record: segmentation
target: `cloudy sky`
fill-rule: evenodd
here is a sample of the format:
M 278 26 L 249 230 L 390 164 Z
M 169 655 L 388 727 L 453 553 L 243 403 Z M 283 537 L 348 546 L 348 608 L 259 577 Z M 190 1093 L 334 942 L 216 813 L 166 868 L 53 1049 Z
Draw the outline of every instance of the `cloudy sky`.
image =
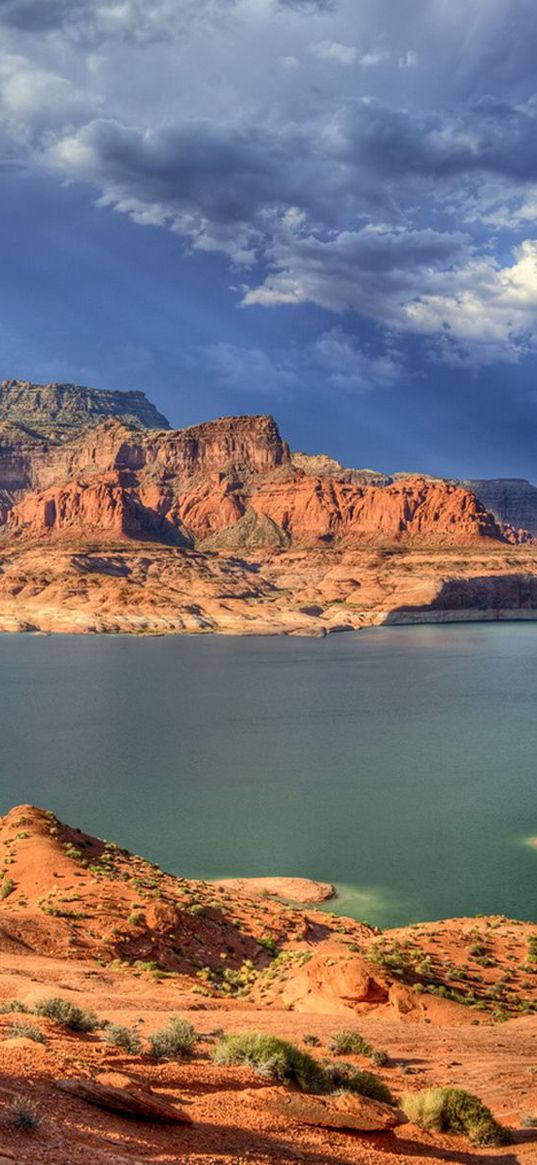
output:
M 296 448 L 329 452 L 350 464 L 468 476 L 537 476 L 535 441 L 537 407 L 537 11 L 534 0 L 0 0 L 0 376 L 72 381 L 104 387 L 143 388 L 178 426 L 225 413 L 272 412 Z

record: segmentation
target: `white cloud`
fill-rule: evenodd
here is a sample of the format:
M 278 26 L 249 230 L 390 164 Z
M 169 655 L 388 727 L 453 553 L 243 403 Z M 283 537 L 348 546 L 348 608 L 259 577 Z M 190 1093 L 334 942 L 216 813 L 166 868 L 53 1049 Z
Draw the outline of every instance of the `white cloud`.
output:
M 85 94 L 81 93 L 63 76 L 36 66 L 29 59 L 17 54 L 0 53 L 0 122 L 22 140 L 31 138 L 35 132 L 78 124 L 90 117 L 96 106 L 96 101 Z
M 515 263 L 502 268 L 495 260 L 475 259 L 448 275 L 440 276 L 438 291 L 420 295 L 403 306 L 403 323 L 411 332 L 440 338 L 440 350 L 444 357 L 459 362 L 490 363 L 496 360 L 516 361 L 537 347 L 537 240 L 526 240 L 515 250 Z
M 360 65 L 366 68 L 370 68 L 378 66 L 388 61 L 391 55 L 390 52 L 383 50 L 373 50 L 363 54 L 359 60 Z
M 311 52 L 321 60 L 332 61 L 340 65 L 349 66 L 355 63 L 357 59 L 357 50 L 354 46 L 335 41 L 325 40 L 311 45 Z

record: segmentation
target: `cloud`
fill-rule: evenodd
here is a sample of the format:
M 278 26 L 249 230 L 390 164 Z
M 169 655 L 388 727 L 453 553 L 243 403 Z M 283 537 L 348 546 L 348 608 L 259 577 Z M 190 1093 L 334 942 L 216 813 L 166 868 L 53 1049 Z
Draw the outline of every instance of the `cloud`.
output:
M 271 0 L 0 0 L 2 43 L 10 49 L 0 57 L 0 139 L 4 164 L 33 164 L 37 179 L 46 167 L 63 180 L 88 184 L 90 196 L 137 222 L 169 229 L 194 250 L 217 251 L 250 270 L 244 304 L 265 306 L 312 303 L 334 314 L 355 313 L 392 332 L 417 334 L 438 359 L 465 360 L 471 348 L 481 360 L 518 358 L 532 347 L 531 252 L 516 252 L 513 262 L 505 257 L 537 220 L 537 98 L 532 97 L 537 31 L 533 0 L 430 0 L 424 9 L 422 0 Z M 324 348 L 348 354 L 348 344 L 330 332 Z
M 357 56 L 357 51 L 355 47 L 336 41 L 325 40 L 311 45 L 311 51 L 318 59 L 326 61 L 332 61 L 340 65 L 349 66 L 356 62 Z
M 438 337 L 437 351 L 445 362 L 475 364 L 493 363 L 498 360 L 518 361 L 530 352 L 537 350 L 537 240 L 527 240 L 516 248 L 513 265 L 502 267 L 494 260 L 474 259 L 448 276 L 439 279 L 438 290 L 420 294 L 415 300 L 404 305 L 404 320 L 413 333 Z
M 327 243 L 309 237 L 278 249 L 273 258 L 281 267 L 259 287 L 246 291 L 244 304 L 270 306 L 310 302 L 339 314 L 349 309 L 384 325 L 393 333 L 419 335 L 430 339 L 429 354 L 447 364 L 479 366 L 503 361 L 516 362 L 537 349 L 537 240 L 526 240 L 516 248 L 513 264 L 503 267 L 494 258 L 476 255 L 464 236 L 442 234 L 431 231 L 373 231 L 369 227 L 357 234 L 344 233 Z
M 290 349 L 275 353 L 271 353 L 259 347 L 243 346 L 221 341 L 195 350 L 187 359 L 188 366 L 199 369 L 200 365 L 217 385 L 229 391 L 248 392 L 254 394 L 300 392 L 313 386 L 320 390 L 326 389 L 352 393 L 362 393 L 393 386 L 400 380 L 402 369 L 402 356 L 394 347 L 374 351 L 371 347 L 364 349 L 355 336 L 338 326 L 320 335 L 315 342 L 297 351 Z
M 362 393 L 377 388 L 391 387 L 399 381 L 402 371 L 402 358 L 400 352 L 393 348 L 377 354 L 363 350 L 355 337 L 348 333 L 340 326 L 320 335 L 314 346 L 313 357 L 321 372 L 326 375 L 327 382 L 331 387 L 348 392 Z
M 74 126 L 86 120 L 95 110 L 96 102 L 88 95 L 79 92 L 65 77 L 34 65 L 27 58 L 20 55 L 2 53 L 0 57 L 0 124 L 6 133 L 23 142 L 32 142 L 37 134 L 51 131 L 54 127 L 64 129 L 69 123 Z
M 277 242 L 271 253 L 271 263 L 274 270 L 260 286 L 247 290 L 243 301 L 246 306 L 256 304 L 264 306 L 310 302 L 336 313 L 352 310 L 391 326 L 401 324 L 401 305 L 416 294 L 418 289 L 433 289 L 438 272 L 454 266 L 469 251 L 468 241 L 464 235 L 438 232 L 429 228 L 422 230 L 390 230 L 370 225 L 358 232 L 343 231 L 326 240 L 317 237 L 289 233 Z
M 281 392 L 295 387 L 298 383 L 298 374 L 289 357 L 274 357 L 261 348 L 236 345 L 228 342 L 221 341 L 197 351 L 194 363 L 198 366 L 200 358 L 210 376 L 223 387 L 229 390 L 246 391 L 256 394 L 260 392 Z

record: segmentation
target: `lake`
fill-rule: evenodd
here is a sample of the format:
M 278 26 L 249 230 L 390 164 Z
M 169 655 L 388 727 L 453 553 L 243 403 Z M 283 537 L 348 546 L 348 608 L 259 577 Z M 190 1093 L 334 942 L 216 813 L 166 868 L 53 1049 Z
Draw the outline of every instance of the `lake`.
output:
M 497 912 L 537 921 L 537 851 L 527 843 L 537 830 L 537 624 L 482 624 L 458 626 L 380 628 L 326 639 L 191 637 L 164 638 L 0 636 L 1 812 L 26 801 L 51 809 L 63 820 L 143 854 L 171 872 L 198 878 L 237 875 L 298 875 L 336 882 L 341 896 L 332 908 L 383 926 L 455 915 Z

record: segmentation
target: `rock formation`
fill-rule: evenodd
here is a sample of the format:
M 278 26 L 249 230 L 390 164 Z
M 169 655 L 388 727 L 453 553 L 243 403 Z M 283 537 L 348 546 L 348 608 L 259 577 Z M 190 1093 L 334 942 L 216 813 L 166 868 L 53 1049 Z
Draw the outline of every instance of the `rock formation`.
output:
M 169 429 L 169 423 L 148 400 L 142 391 L 122 392 L 93 389 L 65 383 L 52 383 L 40 385 L 25 381 L 12 379 L 0 382 L 0 421 L 6 421 L 34 435 L 53 440 L 67 439 L 82 428 L 93 425 L 108 417 L 120 417 L 128 423 L 151 429 Z
M 527 530 L 530 535 L 537 538 L 537 487 L 524 479 L 501 479 L 496 479 L 463 481 L 461 485 L 475 493 L 487 509 L 500 521 L 508 524 L 516 529 L 521 528 Z
M 528 532 L 504 523 L 464 484 L 433 477 L 377 474 L 371 470 L 345 469 L 330 457 L 292 454 L 270 415 L 227 417 L 178 430 L 150 427 L 165 422 L 141 394 L 100 393 L 65 385 L 42 387 L 4 381 L 0 403 L 0 445 L 0 629 L 190 631 L 323 633 L 387 621 L 416 621 L 471 617 L 533 617 L 537 600 L 532 580 L 537 574 L 537 548 Z

